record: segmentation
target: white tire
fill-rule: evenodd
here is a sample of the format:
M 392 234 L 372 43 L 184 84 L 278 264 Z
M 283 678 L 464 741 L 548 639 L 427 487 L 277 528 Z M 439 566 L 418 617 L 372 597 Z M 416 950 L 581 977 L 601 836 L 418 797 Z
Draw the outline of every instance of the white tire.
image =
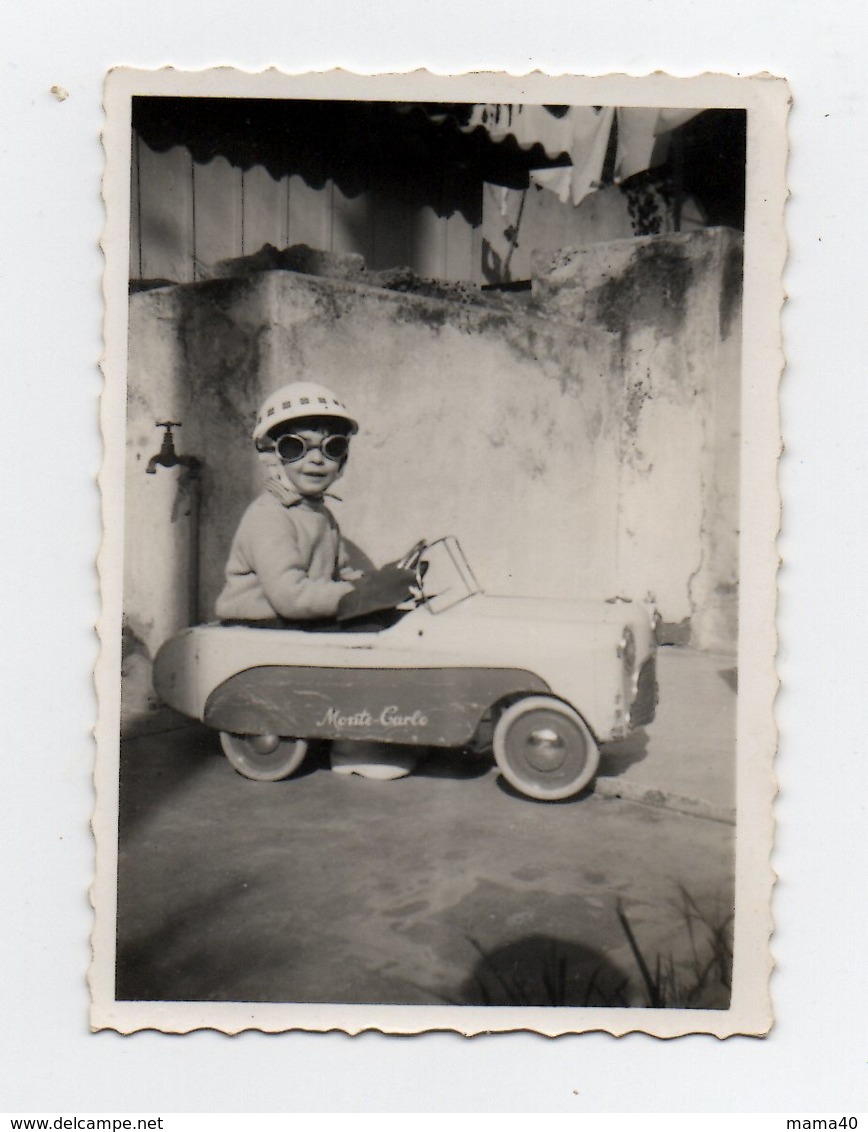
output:
M 256 781 L 277 781 L 287 778 L 299 767 L 307 752 L 308 744 L 306 740 L 273 736 L 250 736 L 221 732 L 220 737 L 222 748 L 228 760 L 241 775 Z
M 493 736 L 493 746 L 496 762 L 507 781 L 518 791 L 537 800 L 557 801 L 576 795 L 594 778 L 599 762 L 599 751 L 593 736 L 581 716 L 567 704 L 548 696 L 529 696 L 510 705 L 498 719 Z

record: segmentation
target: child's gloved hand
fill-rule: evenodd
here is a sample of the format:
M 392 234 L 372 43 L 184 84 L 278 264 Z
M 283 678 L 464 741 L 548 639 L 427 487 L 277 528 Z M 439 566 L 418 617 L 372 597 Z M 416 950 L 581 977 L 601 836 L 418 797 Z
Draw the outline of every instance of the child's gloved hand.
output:
M 410 598 L 416 581 L 415 571 L 392 563 L 366 576 L 354 584 L 353 590 L 343 596 L 340 600 L 337 611 L 337 621 L 344 621 L 379 611 L 394 608 Z

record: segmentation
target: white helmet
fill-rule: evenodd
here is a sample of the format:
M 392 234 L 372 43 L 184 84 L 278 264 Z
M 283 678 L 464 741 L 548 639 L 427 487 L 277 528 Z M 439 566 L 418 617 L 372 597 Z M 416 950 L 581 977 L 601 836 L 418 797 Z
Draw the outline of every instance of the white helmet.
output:
M 347 422 L 352 434 L 358 430 L 357 422 L 349 413 L 342 401 L 330 390 L 318 384 L 306 382 L 297 382 L 280 387 L 265 400 L 258 413 L 252 439 L 258 443 L 276 426 L 290 421 L 307 417 L 331 417 Z

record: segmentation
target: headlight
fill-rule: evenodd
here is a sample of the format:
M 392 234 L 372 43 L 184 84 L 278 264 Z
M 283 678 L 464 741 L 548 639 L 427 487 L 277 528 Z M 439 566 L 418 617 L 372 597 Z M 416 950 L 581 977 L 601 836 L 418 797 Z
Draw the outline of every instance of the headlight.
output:
M 623 632 L 618 649 L 618 656 L 622 660 L 624 667 L 627 672 L 631 672 L 635 669 L 636 655 L 636 648 L 635 639 L 632 630 L 627 626 Z

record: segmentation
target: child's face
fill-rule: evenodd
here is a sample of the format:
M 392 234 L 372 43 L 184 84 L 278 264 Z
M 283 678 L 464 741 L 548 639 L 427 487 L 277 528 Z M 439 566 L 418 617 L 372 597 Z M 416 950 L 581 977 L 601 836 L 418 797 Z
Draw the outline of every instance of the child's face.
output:
M 307 451 L 297 460 L 289 461 L 283 460 L 282 465 L 288 479 L 300 496 L 309 498 L 321 495 L 337 480 L 343 469 L 343 461 L 331 459 L 323 454 L 320 445 L 333 432 L 326 426 L 309 426 L 293 429 L 293 434 L 302 438 L 308 446 Z

